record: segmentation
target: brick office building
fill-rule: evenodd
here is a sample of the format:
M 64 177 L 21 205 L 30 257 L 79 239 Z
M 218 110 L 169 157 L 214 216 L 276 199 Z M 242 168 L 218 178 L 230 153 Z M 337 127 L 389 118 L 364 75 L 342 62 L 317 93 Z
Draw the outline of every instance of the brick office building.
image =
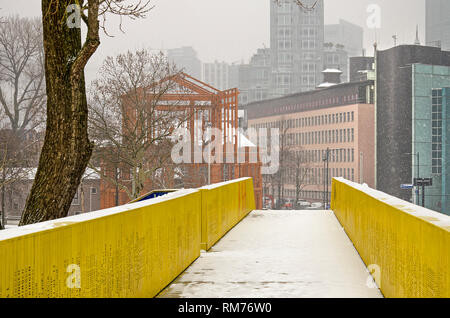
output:
M 280 98 L 267 100 L 247 105 L 248 127 L 259 128 L 266 128 L 287 127 L 286 136 L 288 147 L 299 155 L 302 161 L 302 172 L 305 176 L 301 185 L 300 198 L 310 201 L 322 202 L 324 198 L 326 173 L 323 158 L 329 148 L 328 171 L 329 197 L 331 190 L 331 177 L 343 177 L 350 180 L 374 186 L 374 126 L 373 81 L 362 81 L 351 83 L 338 84 L 328 88 L 294 94 Z M 296 199 L 296 187 L 292 171 L 287 170 L 284 179 L 284 198 Z M 271 185 L 265 182 L 264 187 L 264 193 L 277 197 L 277 193 L 272 193 Z

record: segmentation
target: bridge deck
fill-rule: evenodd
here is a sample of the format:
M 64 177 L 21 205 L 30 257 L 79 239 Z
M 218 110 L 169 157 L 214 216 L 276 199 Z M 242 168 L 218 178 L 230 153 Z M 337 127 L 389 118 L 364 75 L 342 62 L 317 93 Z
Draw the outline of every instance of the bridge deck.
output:
M 360 257 L 332 212 L 326 211 L 254 211 L 231 231 L 208 252 L 202 252 L 201 256 L 181 275 L 173 283 L 160 293 L 159 297 L 218 297 L 242 298 L 251 297 L 260 298 L 299 297 L 383 297 L 378 289 L 368 287 L 367 282 L 369 275 Z

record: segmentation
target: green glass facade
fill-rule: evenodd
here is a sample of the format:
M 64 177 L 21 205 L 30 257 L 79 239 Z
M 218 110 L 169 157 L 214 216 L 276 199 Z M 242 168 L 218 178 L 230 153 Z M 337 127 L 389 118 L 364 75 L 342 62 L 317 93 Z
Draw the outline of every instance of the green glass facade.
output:
M 412 124 L 412 153 L 419 154 L 419 173 L 421 178 L 433 177 L 433 186 L 425 189 L 425 206 L 430 209 L 450 215 L 450 100 L 450 67 L 420 64 L 412 64 L 412 105 L 413 109 Z M 417 156 L 412 156 L 412 174 L 413 178 L 417 177 Z M 414 189 L 413 194 L 413 201 L 417 203 L 416 192 Z M 419 196 L 420 206 L 422 203 L 422 192 Z

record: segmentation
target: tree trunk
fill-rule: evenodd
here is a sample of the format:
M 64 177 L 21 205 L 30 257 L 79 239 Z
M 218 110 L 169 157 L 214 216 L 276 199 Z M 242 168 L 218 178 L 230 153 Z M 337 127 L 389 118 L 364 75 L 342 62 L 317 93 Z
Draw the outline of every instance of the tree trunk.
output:
M 92 153 L 93 146 L 88 137 L 88 113 L 84 75 L 84 67 L 100 43 L 98 37 L 98 1 L 89 1 L 89 20 L 87 40 L 82 48 L 81 41 L 81 28 L 69 28 L 66 23 L 67 18 L 66 9 L 68 5 L 75 3 L 75 0 L 42 0 L 42 7 L 47 99 L 47 122 L 45 138 L 34 183 L 21 218 L 20 225 L 35 223 L 67 216 L 72 201 Z

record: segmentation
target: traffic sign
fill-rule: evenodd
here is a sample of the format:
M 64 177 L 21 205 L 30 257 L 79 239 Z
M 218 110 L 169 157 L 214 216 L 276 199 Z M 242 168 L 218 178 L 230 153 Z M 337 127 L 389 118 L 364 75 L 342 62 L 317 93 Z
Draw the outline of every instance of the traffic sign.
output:
M 432 186 L 432 178 L 414 178 L 414 186 L 421 186 L 423 187 Z
M 401 189 L 405 189 L 408 190 L 413 189 L 413 185 L 411 184 L 401 184 L 400 187 Z

